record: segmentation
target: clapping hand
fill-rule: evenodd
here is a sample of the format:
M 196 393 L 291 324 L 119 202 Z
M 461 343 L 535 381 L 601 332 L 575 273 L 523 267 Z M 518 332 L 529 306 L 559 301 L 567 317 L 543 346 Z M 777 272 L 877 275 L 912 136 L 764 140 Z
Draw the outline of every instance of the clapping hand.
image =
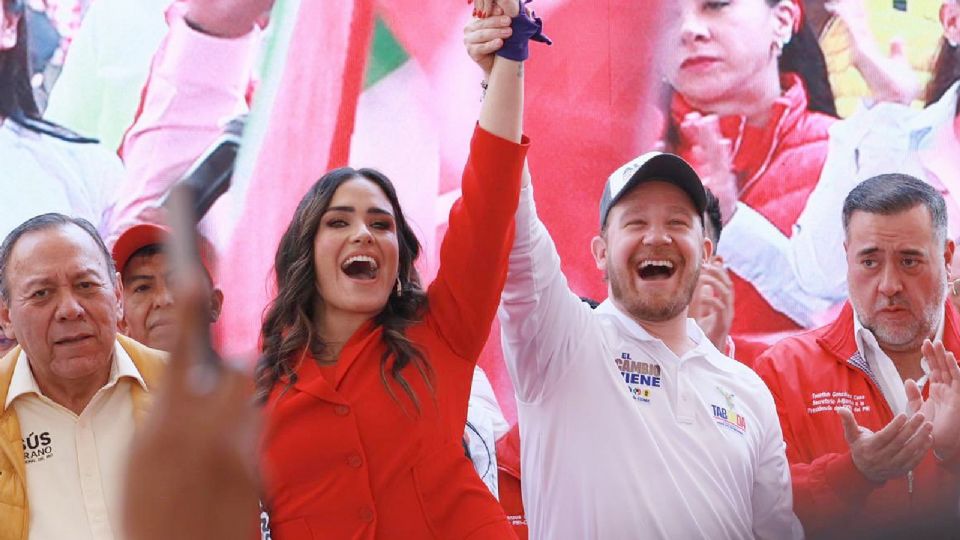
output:
M 723 225 L 727 224 L 736 210 L 736 204 L 739 196 L 737 179 L 732 170 L 732 142 L 724 137 L 720 131 L 718 118 L 714 115 L 705 116 L 695 112 L 687 115 L 680 125 L 681 134 L 685 140 L 691 141 L 691 153 L 689 161 L 701 178 L 704 186 L 712 191 L 719 201 Z
M 929 396 L 925 401 L 916 382 L 912 380 L 905 381 L 905 389 L 907 393 L 909 411 L 924 415 L 932 424 L 933 449 L 941 460 L 948 460 L 954 457 L 960 447 L 960 369 L 953 354 L 945 349 L 941 342 L 932 343 L 927 339 L 922 346 L 923 357 L 927 360 L 929 369 L 928 382 Z

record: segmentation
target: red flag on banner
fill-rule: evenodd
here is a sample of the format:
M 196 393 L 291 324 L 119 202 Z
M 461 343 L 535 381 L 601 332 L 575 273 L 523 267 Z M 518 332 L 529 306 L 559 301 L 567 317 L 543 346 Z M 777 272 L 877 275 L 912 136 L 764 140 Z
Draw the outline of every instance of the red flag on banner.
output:
M 274 293 L 273 259 L 279 240 L 303 194 L 326 170 L 346 163 L 356 106 L 362 83 L 367 50 L 373 25 L 372 6 L 370 0 L 357 0 L 353 2 L 285 2 L 273 13 L 276 34 L 270 48 L 264 76 L 256 95 L 233 187 L 232 212 L 236 219 L 231 238 L 221 257 L 219 277 L 227 299 L 219 326 L 222 350 L 228 354 L 248 353 L 256 347 L 262 312 Z

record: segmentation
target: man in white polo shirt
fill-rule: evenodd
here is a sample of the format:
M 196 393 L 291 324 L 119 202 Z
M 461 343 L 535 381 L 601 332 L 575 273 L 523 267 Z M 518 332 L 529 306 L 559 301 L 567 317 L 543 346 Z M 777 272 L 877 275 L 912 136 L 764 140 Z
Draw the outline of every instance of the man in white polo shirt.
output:
M 554 244 L 535 212 L 531 186 L 524 186 L 516 219 L 516 235 L 500 312 L 505 357 L 517 394 L 521 437 L 522 493 L 532 539 L 723 538 L 801 538 L 802 529 L 792 509 L 789 468 L 773 399 L 763 382 L 750 369 L 720 353 L 686 313 L 702 263 L 713 249 L 703 230 L 704 189 L 695 172 L 680 157 L 651 152 L 621 167 L 608 180 L 600 206 L 601 233 L 591 244 L 596 263 L 609 282 L 609 298 L 593 311 L 568 288 Z
M 111 257 L 93 226 L 87 221 L 57 214 L 45 214 L 28 220 L 10 233 L 0 248 L 0 323 L 20 344 L 0 360 L 0 527 L 0 540 L 114 539 L 120 537 L 120 491 L 123 469 L 136 420 L 146 405 L 148 388 L 152 387 L 163 365 L 162 354 L 117 334 L 117 324 L 122 315 L 122 290 Z

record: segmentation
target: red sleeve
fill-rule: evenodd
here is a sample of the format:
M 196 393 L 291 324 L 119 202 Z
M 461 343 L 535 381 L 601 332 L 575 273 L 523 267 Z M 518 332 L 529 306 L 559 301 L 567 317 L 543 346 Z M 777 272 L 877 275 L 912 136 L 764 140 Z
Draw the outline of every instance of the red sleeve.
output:
M 778 352 L 774 349 L 760 356 L 754 368 L 767 385 L 774 398 L 786 445 L 786 455 L 790 464 L 794 503 L 794 510 L 801 522 L 808 537 L 814 537 L 826 530 L 835 529 L 851 516 L 856 508 L 860 508 L 871 492 L 882 485 L 868 480 L 856 467 L 849 452 L 824 454 L 813 458 L 805 451 L 804 438 L 814 435 L 802 432 L 795 415 L 806 414 L 806 407 L 802 403 L 790 402 L 789 393 L 796 389 L 790 389 L 784 373 L 777 368 L 769 354 Z
M 441 244 L 438 275 L 428 289 L 430 318 L 439 335 L 457 355 L 475 362 L 487 339 L 506 278 L 508 259 L 514 236 L 514 216 L 518 206 L 521 176 L 529 142 L 525 136 L 520 145 L 496 136 L 476 126 L 471 143 L 470 156 L 463 173 L 461 198 L 451 208 L 447 231 Z
M 728 355 L 750 368 L 753 369 L 758 357 L 770 346 L 765 343 L 746 339 L 741 336 L 732 336 L 728 336 L 727 347 L 727 351 Z

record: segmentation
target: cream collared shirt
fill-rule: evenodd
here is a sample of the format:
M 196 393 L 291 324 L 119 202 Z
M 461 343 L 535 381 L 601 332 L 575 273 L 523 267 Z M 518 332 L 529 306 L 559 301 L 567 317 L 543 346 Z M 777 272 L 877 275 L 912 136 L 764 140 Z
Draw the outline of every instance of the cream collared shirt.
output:
M 43 395 L 31 370 L 25 353 L 21 353 L 15 366 L 5 408 L 13 406 L 20 424 L 25 460 L 30 520 L 29 533 L 30 540 L 99 540 L 121 538 L 120 499 L 124 465 L 134 430 L 133 407 L 130 384 L 139 384 L 145 388 L 145 383 L 128 354 L 117 342 L 110 376 L 106 385 L 97 392 L 79 416 Z
M 857 314 L 854 309 L 854 320 L 855 338 L 858 350 L 864 357 L 876 383 L 879 387 L 894 415 L 907 412 L 907 398 L 903 381 L 893 361 L 881 348 L 874 334 L 862 325 Z M 944 315 L 941 307 L 938 327 L 935 334 L 934 341 L 942 341 L 944 325 Z M 925 385 L 929 369 L 926 359 L 922 357 L 920 365 L 925 375 L 917 382 L 921 388 Z

